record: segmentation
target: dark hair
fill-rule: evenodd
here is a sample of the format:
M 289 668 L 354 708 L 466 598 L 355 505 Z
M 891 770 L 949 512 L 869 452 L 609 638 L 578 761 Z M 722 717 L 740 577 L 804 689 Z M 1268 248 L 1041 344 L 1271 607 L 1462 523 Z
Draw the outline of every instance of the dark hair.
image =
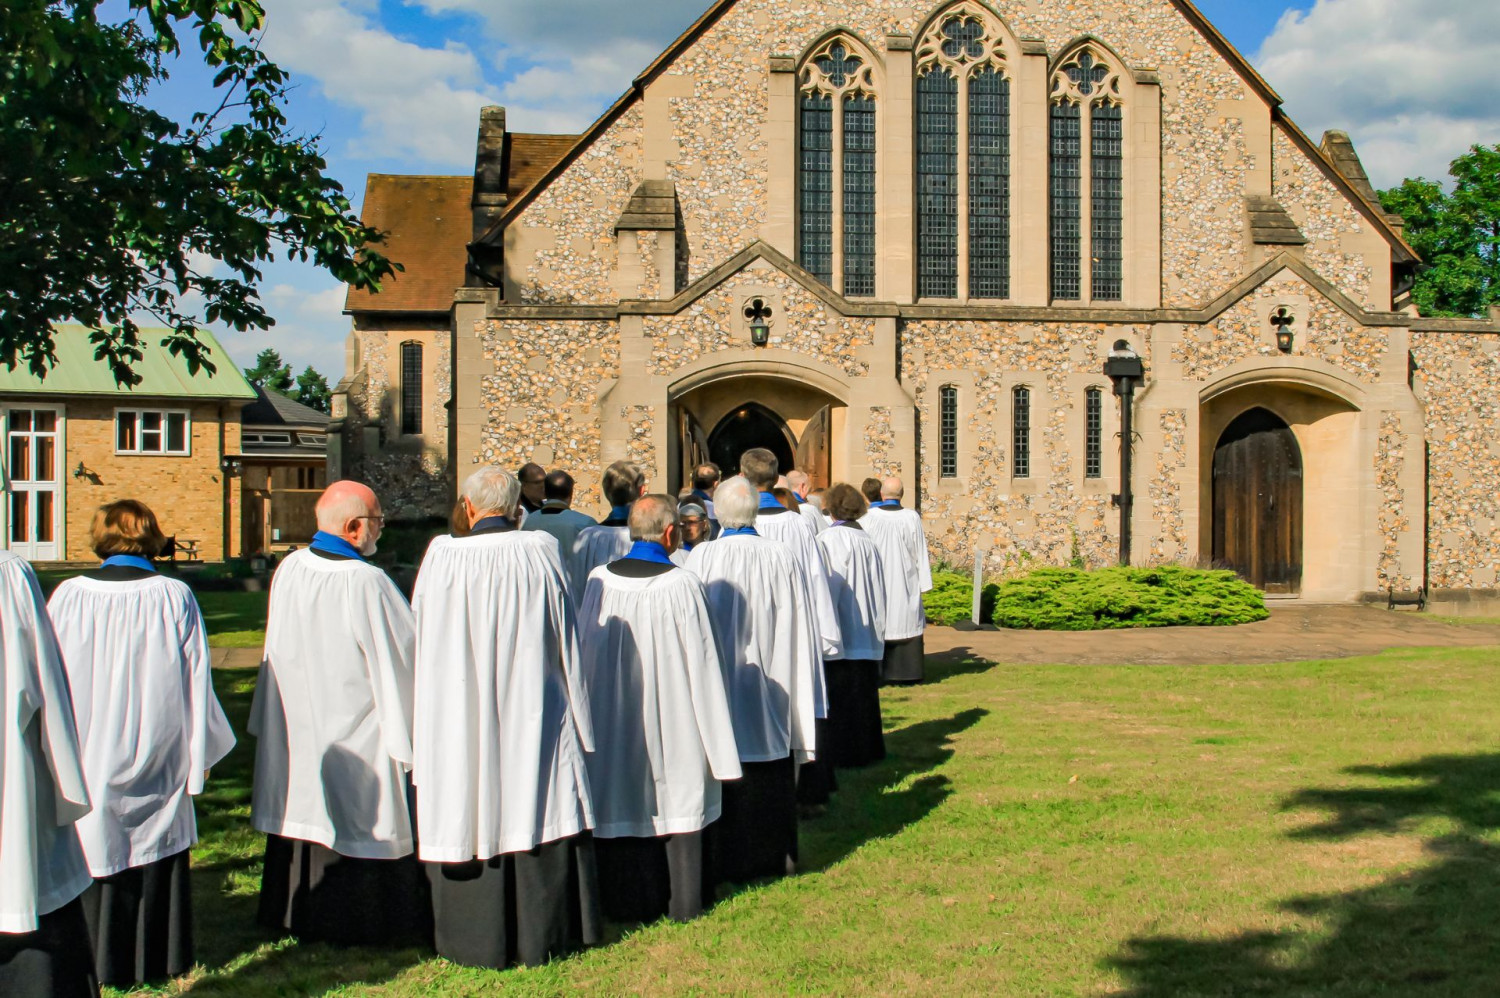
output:
M 864 516 L 869 508 L 868 502 L 862 494 L 849 483 L 837 483 L 823 495 L 824 511 L 831 519 L 839 521 L 855 521 Z
M 624 506 L 635 502 L 640 496 L 640 490 L 644 477 L 640 469 L 631 463 L 624 461 L 617 461 L 608 466 L 604 472 L 601 487 L 605 499 L 613 506 Z
M 740 459 L 740 474 L 746 478 L 759 490 L 766 491 L 773 487 L 779 475 L 779 463 L 774 453 L 764 448 L 754 448 L 744 452 Z
M 544 498 L 548 500 L 569 500 L 573 496 L 575 487 L 574 479 L 566 471 L 555 470 L 546 475 L 544 486 Z
M 545 478 L 546 470 L 537 463 L 527 463 L 517 470 L 515 478 L 524 486 L 530 484 L 536 484 L 539 478 Z
M 789 510 L 797 511 L 801 508 L 794 494 L 789 488 L 779 487 L 771 491 L 778 501 Z
M 469 535 L 471 530 L 471 524 L 462 499 L 455 504 L 450 515 L 450 531 L 452 536 L 461 538 Z
M 871 503 L 879 502 L 881 498 L 881 483 L 880 479 L 870 477 L 863 480 L 860 487 L 861 492 L 867 500 Z
M 91 528 L 91 542 L 95 554 L 102 559 L 117 555 L 135 555 L 154 558 L 161 554 L 167 542 L 151 509 L 141 502 L 127 499 L 103 505 L 95 514 Z
M 697 466 L 694 471 L 692 481 L 693 489 L 700 491 L 705 491 L 716 486 L 722 476 L 722 472 L 718 465 L 708 462 Z

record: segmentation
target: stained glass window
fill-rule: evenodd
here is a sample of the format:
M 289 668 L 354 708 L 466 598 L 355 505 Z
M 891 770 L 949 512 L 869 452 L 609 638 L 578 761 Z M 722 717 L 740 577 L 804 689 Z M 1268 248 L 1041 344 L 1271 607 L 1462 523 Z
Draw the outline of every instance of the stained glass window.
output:
M 799 256 L 801 264 L 818 278 L 831 285 L 833 280 L 833 100 L 829 95 L 809 94 L 803 96 L 801 104 L 799 182 L 799 211 L 800 223 Z
M 1102 422 L 1103 404 L 1102 391 L 1097 388 L 1089 388 L 1086 392 L 1085 477 L 1089 479 L 1098 479 L 1102 477 Z
M 1025 387 L 1016 387 L 1013 392 L 1013 478 L 1030 478 L 1030 436 L 1031 398 L 1029 389 Z
M 940 391 L 940 435 L 941 457 L 941 478 L 957 478 L 958 396 L 957 389 L 952 385 L 942 387 Z
M 1123 131 L 1122 110 L 1119 105 L 1106 103 L 1091 107 L 1091 158 L 1092 168 L 1091 203 L 1092 297 L 1096 300 L 1118 301 L 1122 298 Z
M 1078 300 L 1081 292 L 1081 109 L 1079 105 L 1064 101 L 1053 104 L 1051 115 L 1051 182 L 1050 195 L 1052 270 L 1052 298 L 1056 300 Z
M 957 296 L 958 258 L 958 79 L 947 70 L 939 68 L 928 72 L 917 79 L 917 147 L 918 279 L 918 296 L 925 298 L 953 298 Z
M 845 100 L 843 112 L 843 294 L 852 297 L 869 297 L 875 295 L 876 161 L 876 102 L 869 97 L 855 96 Z
M 409 342 L 402 345 L 401 420 L 401 433 L 406 434 L 422 434 L 422 404 L 423 348 L 420 343 Z
M 969 147 L 969 296 L 975 299 L 1004 299 L 1009 297 L 1009 260 L 1010 166 L 1009 141 L 1010 81 L 992 67 L 985 66 L 968 79 Z

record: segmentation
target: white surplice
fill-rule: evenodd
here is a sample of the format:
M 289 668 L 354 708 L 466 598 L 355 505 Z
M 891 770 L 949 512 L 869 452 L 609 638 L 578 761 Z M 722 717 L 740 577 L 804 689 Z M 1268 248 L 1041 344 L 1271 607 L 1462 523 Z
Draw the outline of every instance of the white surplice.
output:
M 686 567 L 703 581 L 709 614 L 714 627 L 740 760 L 745 763 L 777 761 L 792 755 L 800 763 L 814 759 L 815 692 L 822 664 L 806 583 L 786 546 L 756 535 L 738 534 L 694 547 Z
M 413 601 L 417 630 L 417 675 L 413 781 L 417 788 L 419 856 L 426 861 L 453 863 L 523 851 L 583 832 L 593 825 L 584 752 L 593 747 L 587 697 L 580 684 L 576 624 L 555 539 L 544 533 L 510 530 L 461 538 L 439 537 L 429 546 L 416 582 Z
M 131 581 L 108 581 L 80 576 L 61 583 L 48 603 L 68 675 L 87 784 L 94 807 L 76 826 L 94 878 L 101 878 L 178 854 L 197 842 L 193 797 L 203 791 L 205 773 L 231 751 L 236 741 L 212 686 L 210 652 L 202 615 L 190 589 L 181 580 L 153 576 Z
M 839 621 L 843 645 L 841 659 L 879 661 L 884 655 L 887 591 L 879 552 L 866 531 L 855 524 L 834 526 L 819 536 L 818 541 L 828 567 L 830 590 Z
M 328 559 L 307 548 L 288 555 L 272 580 L 264 657 L 248 728 L 258 739 L 252 810 L 252 826 L 263 832 L 319 844 L 351 858 L 394 859 L 411 854 L 414 846 L 404 776 L 412 764 L 414 620 L 405 598 L 381 569 L 361 561 Z
M 653 837 L 698 831 L 719 817 L 722 804 L 721 781 L 741 778 L 741 768 L 715 640 L 702 585 L 697 576 L 679 567 L 649 578 L 626 578 L 600 567 L 589 578 L 578 621 L 584 675 L 594 728 L 595 750 L 587 757 L 596 823 L 596 838 Z
M 802 502 L 798 511 L 809 523 L 813 527 L 815 535 L 820 534 L 829 527 L 828 522 L 820 510 L 810 502 Z
M 887 618 L 885 640 L 890 641 L 906 640 L 922 634 L 926 626 L 921 594 L 931 590 L 932 584 L 928 549 L 920 516 L 915 510 L 872 506 L 860 522 L 880 552 L 887 588 Z
M 584 528 L 577 536 L 571 553 L 563 551 L 572 594 L 576 605 L 580 603 L 589 578 L 594 569 L 624 557 L 630 550 L 632 546 L 628 527 L 598 525 Z
M 22 558 L 0 550 L 0 708 L 5 712 L 0 727 L 0 934 L 35 933 L 39 918 L 69 904 L 90 886 L 92 879 L 74 824 L 90 810 L 69 690 L 59 649 L 33 570 Z
M 842 641 L 829 589 L 827 569 L 812 526 L 804 517 L 783 507 L 760 509 L 754 526 L 760 535 L 786 544 L 804 575 L 812 601 L 814 624 L 818 633 L 822 658 L 829 661 L 838 658 L 841 652 Z M 824 716 L 823 697 L 820 681 L 819 702 L 819 716 Z

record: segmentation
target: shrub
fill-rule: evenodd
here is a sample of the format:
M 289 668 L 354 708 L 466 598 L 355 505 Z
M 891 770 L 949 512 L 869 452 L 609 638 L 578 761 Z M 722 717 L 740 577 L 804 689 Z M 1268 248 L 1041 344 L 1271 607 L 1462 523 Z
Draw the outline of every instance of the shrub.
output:
M 992 621 L 1005 628 L 1045 630 L 1085 630 L 1146 627 L 1236 625 L 1267 618 L 1263 594 L 1228 571 L 1207 571 L 1171 566 L 1150 569 L 1111 568 L 1090 572 L 1067 568 L 1042 568 L 1024 577 L 1004 582 L 998 587 Z
M 928 621 L 941 626 L 949 626 L 972 619 L 973 584 L 970 576 L 940 566 L 932 571 L 933 588 L 923 595 L 924 612 Z M 997 587 L 992 584 L 985 586 L 981 599 L 981 620 L 987 619 L 993 611 L 993 597 Z

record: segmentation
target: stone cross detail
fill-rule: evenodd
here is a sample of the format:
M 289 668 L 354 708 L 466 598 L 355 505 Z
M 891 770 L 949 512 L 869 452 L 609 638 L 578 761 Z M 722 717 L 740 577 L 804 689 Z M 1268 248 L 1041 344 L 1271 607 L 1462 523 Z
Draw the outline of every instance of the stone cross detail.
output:
M 1280 306 L 1270 318 L 1271 323 L 1278 333 L 1289 332 L 1296 321 L 1292 312 L 1285 306 Z
M 850 55 L 842 44 L 836 43 L 828 51 L 826 56 L 816 60 L 818 68 L 835 88 L 843 88 L 851 77 L 857 74 L 863 62 L 857 55 Z
M 753 324 L 767 324 L 772 315 L 772 309 L 761 299 L 757 298 L 744 308 L 744 315 Z
M 1097 63 L 1090 52 L 1085 51 L 1080 55 L 1076 64 L 1066 67 L 1066 73 L 1083 96 L 1090 96 L 1096 88 L 1102 88 L 1110 73 L 1107 66 Z

